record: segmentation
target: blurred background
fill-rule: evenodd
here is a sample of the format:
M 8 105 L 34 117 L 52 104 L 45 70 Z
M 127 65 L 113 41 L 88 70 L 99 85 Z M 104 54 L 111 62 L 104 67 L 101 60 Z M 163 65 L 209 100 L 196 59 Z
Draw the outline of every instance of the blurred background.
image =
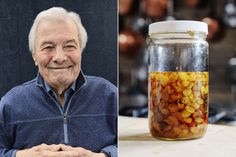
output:
M 149 41 L 148 36 L 148 25 L 154 22 L 172 20 L 196 20 L 206 22 L 208 25 L 209 32 L 207 40 L 209 44 L 209 79 L 210 89 L 209 96 L 210 100 L 209 109 L 209 122 L 214 123 L 230 125 L 236 125 L 236 0 L 154 0 L 119 0 L 119 69 L 119 89 L 120 95 L 119 104 L 119 114 L 121 115 L 137 117 L 147 117 L 148 109 L 148 97 L 147 80 L 148 76 L 147 65 L 147 45 Z

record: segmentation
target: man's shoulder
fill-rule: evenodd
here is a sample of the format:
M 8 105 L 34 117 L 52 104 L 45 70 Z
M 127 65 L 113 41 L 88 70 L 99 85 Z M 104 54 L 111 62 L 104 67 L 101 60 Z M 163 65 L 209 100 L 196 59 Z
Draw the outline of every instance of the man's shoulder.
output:
M 16 91 L 29 90 L 29 88 L 35 87 L 36 83 L 36 79 L 32 79 L 34 80 L 31 80 L 16 86 L 11 89 L 10 91 Z
M 25 93 L 29 93 L 31 92 L 33 88 L 35 88 L 36 83 L 36 79 L 32 79 L 34 80 L 31 80 L 22 84 L 16 86 L 9 90 L 3 97 L 8 97 L 15 96 L 19 95 L 20 96 L 24 95 Z
M 85 75 L 85 78 L 88 84 L 102 85 L 109 86 L 113 88 L 116 88 L 116 86 L 109 81 L 104 78 L 96 76 L 93 76 Z
M 112 91 L 116 93 L 117 91 L 117 87 L 112 83 L 106 79 L 101 77 L 95 76 L 91 76 L 85 75 L 86 83 L 85 83 L 88 88 L 99 89 L 101 91 L 103 89 L 107 91 Z

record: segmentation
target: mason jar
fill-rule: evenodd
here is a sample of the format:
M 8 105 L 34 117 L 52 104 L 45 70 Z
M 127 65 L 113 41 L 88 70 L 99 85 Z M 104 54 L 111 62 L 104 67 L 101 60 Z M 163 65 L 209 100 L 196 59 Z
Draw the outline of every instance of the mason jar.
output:
M 208 121 L 209 82 L 208 65 L 208 45 L 206 38 L 208 31 L 208 27 L 206 23 L 195 21 L 190 21 L 180 20 L 178 21 L 169 21 L 153 23 L 149 25 L 149 31 L 150 41 L 148 47 L 149 60 L 148 63 L 148 90 L 149 112 L 148 116 L 150 133 L 156 138 L 166 140 L 177 140 L 194 139 L 203 137 L 207 129 Z

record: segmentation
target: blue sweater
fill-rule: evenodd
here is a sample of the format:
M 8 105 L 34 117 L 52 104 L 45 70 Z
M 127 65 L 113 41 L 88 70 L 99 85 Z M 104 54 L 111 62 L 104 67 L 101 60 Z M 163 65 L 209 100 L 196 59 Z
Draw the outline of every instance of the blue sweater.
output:
M 117 88 L 109 82 L 102 78 L 90 76 L 86 76 L 81 73 L 76 81 L 76 91 L 69 99 L 65 105 L 64 111 L 59 104 L 46 90 L 42 77 L 39 74 L 36 79 L 18 86 L 9 91 L 0 101 L 0 157 L 14 157 L 17 150 L 29 148 L 43 143 L 50 144 L 56 144 L 63 143 L 75 147 L 81 147 L 96 152 L 104 151 L 113 157 L 117 157 Z

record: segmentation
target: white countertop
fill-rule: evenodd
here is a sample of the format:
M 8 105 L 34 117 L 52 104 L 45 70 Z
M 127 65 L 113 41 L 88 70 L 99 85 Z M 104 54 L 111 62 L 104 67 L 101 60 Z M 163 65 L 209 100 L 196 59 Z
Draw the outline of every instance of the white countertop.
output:
M 236 127 L 234 126 L 215 125 L 209 124 L 206 134 L 203 138 L 193 140 L 177 141 L 163 141 L 152 137 L 149 132 L 148 125 L 148 119 L 144 118 L 136 118 L 119 116 L 119 157 L 236 157 Z

